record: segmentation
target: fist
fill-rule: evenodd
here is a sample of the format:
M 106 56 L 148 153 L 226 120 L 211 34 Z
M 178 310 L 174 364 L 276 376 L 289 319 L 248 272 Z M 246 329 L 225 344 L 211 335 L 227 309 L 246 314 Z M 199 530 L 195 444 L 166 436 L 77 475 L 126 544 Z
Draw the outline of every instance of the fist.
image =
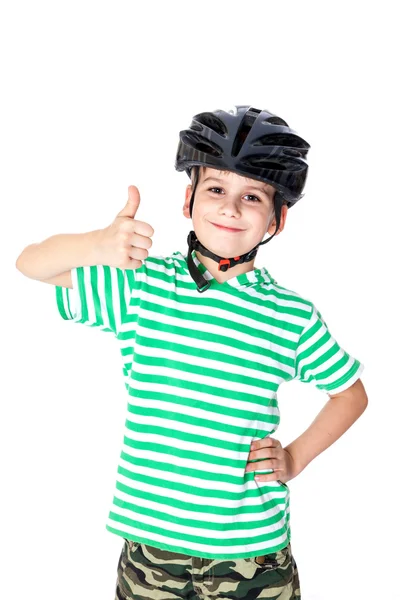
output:
M 151 236 L 155 233 L 153 229 L 148 223 L 136 219 L 136 215 L 140 202 L 140 193 L 136 186 L 132 185 L 128 187 L 128 199 L 126 204 L 109 226 L 102 230 L 100 234 L 97 255 L 97 263 L 123 269 L 138 269 L 142 264 L 142 260 L 148 257 L 148 249 L 152 244 Z

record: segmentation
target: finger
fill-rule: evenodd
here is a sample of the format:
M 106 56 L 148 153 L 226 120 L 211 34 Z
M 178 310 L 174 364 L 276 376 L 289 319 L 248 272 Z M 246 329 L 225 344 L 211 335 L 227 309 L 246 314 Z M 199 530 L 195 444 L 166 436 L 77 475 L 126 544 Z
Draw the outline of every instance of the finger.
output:
M 130 258 L 132 259 L 141 260 L 139 261 L 145 260 L 148 256 L 148 252 L 146 249 L 142 249 L 138 247 L 133 246 L 129 253 L 128 253 Z
M 251 445 L 251 449 L 258 449 L 264 447 L 268 447 L 275 446 L 281 443 L 277 440 L 269 436 L 259 440 L 253 441 Z
M 142 261 L 136 259 L 130 258 L 126 259 L 128 260 L 127 265 L 122 267 L 122 268 L 126 270 L 131 269 L 135 269 L 133 270 L 139 269 L 142 265 Z
M 152 241 L 149 237 L 139 234 L 136 230 L 136 232 L 130 234 L 129 237 L 129 245 L 145 249 L 149 249 L 152 245 Z
M 270 441 L 270 445 L 274 447 L 279 447 L 281 446 L 280 441 L 274 438 L 270 437 L 264 439 Z
M 117 216 L 122 217 L 122 216 L 129 217 L 135 220 L 136 213 L 138 209 L 140 202 L 140 194 L 138 188 L 132 185 L 128 187 L 128 199 L 126 204 L 123 209 L 119 212 Z
M 263 459 L 270 458 L 275 458 L 277 457 L 276 450 L 274 447 L 264 447 L 257 450 L 250 452 L 249 457 L 247 457 L 251 460 L 259 458 L 265 458 Z
M 265 482 L 276 481 L 280 481 L 281 483 L 285 483 L 285 478 L 282 474 L 281 477 L 276 477 L 275 474 L 269 474 L 261 475 L 263 474 L 258 474 L 253 477 L 257 481 Z
M 285 469 L 285 465 L 283 465 L 281 461 L 277 460 L 269 460 L 265 461 L 259 461 L 256 463 L 250 463 L 246 465 L 245 472 L 259 470 L 263 470 L 274 469 L 274 471 L 280 471 Z
M 151 226 L 151 225 L 143 221 L 137 220 L 132 220 L 132 222 L 127 225 L 126 228 L 127 231 L 131 231 L 135 233 L 139 234 L 145 237 L 150 237 L 154 235 L 154 230 Z

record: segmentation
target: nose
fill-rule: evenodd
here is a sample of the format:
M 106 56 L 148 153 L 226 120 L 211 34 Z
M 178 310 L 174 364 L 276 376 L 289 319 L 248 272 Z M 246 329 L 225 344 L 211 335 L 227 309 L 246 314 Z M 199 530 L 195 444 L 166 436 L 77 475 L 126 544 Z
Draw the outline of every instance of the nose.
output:
M 239 200 L 237 199 L 233 196 L 230 197 L 226 196 L 221 204 L 220 210 L 225 214 L 240 214 L 239 205 Z

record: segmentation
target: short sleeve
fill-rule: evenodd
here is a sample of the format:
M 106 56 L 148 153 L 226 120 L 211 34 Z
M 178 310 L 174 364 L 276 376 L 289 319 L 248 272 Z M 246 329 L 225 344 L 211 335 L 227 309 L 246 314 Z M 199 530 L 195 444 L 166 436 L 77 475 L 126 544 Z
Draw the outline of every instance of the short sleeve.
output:
M 71 269 L 72 288 L 56 286 L 56 300 L 59 313 L 63 319 L 68 320 L 94 327 L 106 332 L 112 332 L 116 336 L 120 333 L 122 324 L 128 321 L 134 312 L 135 302 L 132 297 L 137 298 L 140 284 L 136 279 L 134 270 L 124 270 L 108 266 L 97 265 L 79 267 Z
M 329 394 L 337 394 L 347 389 L 359 378 L 364 369 L 364 365 L 341 348 L 328 329 L 327 325 L 316 307 L 312 305 L 310 317 L 299 338 L 296 351 L 295 366 L 295 380 L 307 383 L 312 383 L 319 389 L 325 391 Z

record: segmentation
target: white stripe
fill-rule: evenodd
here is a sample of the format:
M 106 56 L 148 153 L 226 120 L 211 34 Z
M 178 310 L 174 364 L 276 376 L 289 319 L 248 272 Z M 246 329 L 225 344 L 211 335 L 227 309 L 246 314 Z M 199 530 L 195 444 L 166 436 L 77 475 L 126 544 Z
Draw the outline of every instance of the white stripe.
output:
M 130 405 L 133 409 L 136 407 L 158 410 L 165 413 L 166 417 L 164 423 L 164 427 L 168 427 L 172 420 L 168 418 L 168 413 L 173 412 L 189 416 L 195 419 L 203 419 L 207 421 L 212 421 L 226 425 L 230 425 L 238 429 L 242 428 L 246 430 L 250 428 L 255 429 L 259 429 L 265 427 L 266 423 L 258 419 L 259 415 L 259 410 L 248 408 L 250 415 L 249 419 L 243 416 L 232 416 L 227 410 L 223 413 L 200 408 L 197 406 L 189 406 L 165 400 L 154 400 L 147 398 L 143 399 L 135 396 L 135 400 L 131 397 Z M 248 439 L 249 446 L 253 439 L 250 435 L 246 438 L 241 434 L 236 434 L 229 432 L 220 432 L 205 425 L 201 427 L 206 434 L 219 439 L 224 439 L 238 443 L 245 443 L 245 438 Z M 279 412 L 278 408 L 269 408 L 265 410 L 265 415 L 269 415 L 279 416 Z M 128 419 L 134 420 L 138 423 L 141 417 L 137 414 L 128 412 Z M 147 423 L 149 416 L 142 417 L 143 423 Z M 183 424 L 179 422 L 179 427 Z
M 159 434 L 141 433 L 125 428 L 125 436 L 128 440 L 148 443 L 150 449 L 144 450 L 127 445 L 124 440 L 123 451 L 130 456 L 153 461 L 156 463 L 160 461 L 180 467 L 183 461 L 181 457 L 159 451 L 151 451 L 152 444 L 163 446 L 167 446 L 179 450 L 197 453 L 201 455 L 213 457 L 217 461 L 222 458 L 244 463 L 241 467 L 231 467 L 224 465 L 223 467 L 219 464 L 201 460 L 185 458 L 184 467 L 199 470 L 217 473 L 221 473 L 221 467 L 223 470 L 224 474 L 240 477 L 244 476 L 244 471 L 249 451 L 230 450 L 222 448 L 216 448 L 212 446 L 207 447 L 203 444 L 175 438 L 171 439 L 167 439 L 163 436 Z M 238 442 L 243 444 L 248 443 L 250 447 L 252 439 L 249 437 L 247 442 L 238 437 Z
M 154 477 L 155 484 L 153 490 L 157 487 L 157 481 L 173 482 L 188 486 L 189 488 L 193 486 L 204 490 L 221 491 L 237 493 L 247 488 L 250 489 L 250 481 L 254 481 L 254 479 L 250 480 L 248 485 L 230 484 L 227 482 L 208 480 L 193 476 L 185 475 L 181 473 L 167 472 L 155 465 L 149 465 L 145 467 L 135 464 L 129 462 L 120 457 L 119 461 L 119 465 L 131 473 L 142 474 L 142 475 Z M 220 504 L 227 507 L 232 504 L 226 499 L 223 500 L 216 498 L 215 499 L 208 497 L 208 503 Z M 124 484 L 136 487 L 137 482 L 118 474 L 118 479 L 125 479 Z M 191 498 L 191 502 L 195 503 L 198 497 L 190 494 Z M 178 491 L 178 497 L 182 498 L 184 492 Z M 160 488 L 159 492 L 162 496 L 164 488 Z M 267 491 L 264 495 L 264 499 L 269 495 Z M 186 466 L 186 458 L 184 462 Z M 168 459 L 170 455 L 167 455 Z
M 244 437 L 239 435 L 235 436 L 231 433 L 224 432 L 217 429 L 210 429 L 206 427 L 196 426 L 179 421 L 175 421 L 171 419 L 165 419 L 152 416 L 151 421 L 152 426 L 170 429 L 180 432 L 184 432 L 197 437 L 211 437 L 216 440 L 235 442 L 235 437 L 238 443 L 244 443 Z M 129 413 L 125 422 L 135 422 L 139 424 L 148 424 L 150 417 Z M 272 429 L 273 431 L 276 426 L 271 423 L 270 428 L 266 423 L 249 421 L 247 427 L 253 427 L 258 423 L 260 424 L 259 430 Z
M 171 520 L 163 520 L 153 516 L 143 514 L 139 512 L 141 523 L 165 529 L 166 525 L 172 527 L 175 532 L 185 535 L 195 535 L 201 537 L 209 537 L 211 534 L 214 540 L 223 540 L 229 537 L 241 538 L 246 541 L 251 537 L 267 535 L 281 529 L 284 521 L 283 512 L 278 510 L 278 506 L 270 511 L 265 511 L 266 519 L 273 516 L 283 515 L 276 522 L 270 525 L 256 527 L 252 529 L 247 528 L 243 529 L 221 531 L 213 528 L 207 528 L 199 526 L 194 527 L 181 525 L 176 522 L 171 523 Z M 132 511 L 116 505 L 113 505 L 112 511 L 128 519 L 132 519 Z M 196 519 L 200 524 L 208 521 L 217 523 L 224 519 L 219 514 L 219 521 L 211 519 L 211 513 L 205 513 L 202 519 Z M 170 512 L 171 506 L 163 505 L 162 510 L 165 514 L 173 516 L 174 511 Z M 156 510 L 160 511 L 160 505 L 155 504 Z M 263 520 L 263 515 L 259 515 L 259 521 Z M 186 518 L 193 519 L 192 513 Z M 135 498 L 135 503 L 139 504 Z M 132 501 L 132 496 L 129 500 Z
M 235 545 L 223 546 L 216 548 L 216 546 L 196 543 L 185 540 L 180 541 L 175 538 L 171 538 L 167 536 L 160 535 L 153 532 L 149 532 L 136 528 L 130 526 L 108 518 L 107 523 L 112 529 L 121 529 L 134 538 L 146 537 L 156 542 L 164 543 L 170 547 L 174 544 L 187 548 L 189 552 L 212 552 L 218 558 L 218 554 L 230 554 L 233 556 L 238 553 L 263 551 L 265 548 L 265 543 L 245 543 L 241 545 Z M 269 541 L 270 547 L 276 546 L 287 540 L 287 536 L 286 533 Z M 284 527 L 285 522 L 283 518 L 279 526 Z M 230 532 L 233 537 L 238 537 L 235 532 Z M 172 524 L 164 523 L 164 529 Z M 113 506 L 113 512 L 117 512 Z
M 219 406 L 226 407 L 227 413 L 232 405 L 232 399 L 227 394 L 226 398 L 222 393 L 217 397 L 212 394 L 183 387 L 175 386 L 171 384 L 163 384 L 153 381 L 145 382 L 129 379 L 129 385 L 132 390 L 145 391 L 150 393 L 155 392 L 170 395 L 178 395 L 183 398 L 190 399 L 193 403 L 197 400 L 212 404 Z M 250 411 L 260 413 L 264 415 L 279 415 L 279 411 L 278 407 L 271 406 L 271 402 L 276 399 L 276 393 L 264 391 L 262 396 L 264 400 L 258 403 L 255 397 L 251 402 L 242 401 L 239 399 L 234 399 L 234 406 L 242 410 Z M 129 394 L 128 402 L 135 404 L 140 401 L 140 396 L 136 397 L 134 392 Z M 216 380 L 213 387 L 217 387 L 218 380 Z M 171 397 L 171 406 L 174 406 L 173 400 Z M 213 418 L 218 415 L 211 414 Z M 176 405 L 180 410 L 180 404 Z M 223 387 L 220 391 L 223 392 Z
M 248 302 L 244 299 L 229 296 L 229 304 L 227 300 L 227 294 L 209 287 L 206 303 L 202 305 L 183 301 L 187 297 L 189 301 L 191 296 L 185 296 L 185 291 L 179 292 L 179 304 L 172 298 L 162 297 L 149 291 L 141 290 L 141 301 L 161 306 L 159 310 L 152 310 L 143 304 L 140 308 L 142 315 L 149 319 L 165 319 L 169 325 L 183 326 L 193 329 L 199 328 L 199 321 L 189 319 L 191 314 L 201 315 L 206 318 L 200 322 L 202 327 L 208 326 L 207 332 L 222 333 L 229 331 L 229 324 L 236 323 L 240 318 L 240 325 L 257 330 L 264 328 L 273 335 L 280 336 L 284 333 L 286 338 L 296 342 L 299 335 L 272 323 L 265 323 L 268 318 L 297 325 L 301 327 L 304 323 L 304 318 L 284 313 L 277 313 L 273 307 L 268 306 L 269 297 L 267 298 L 253 290 L 253 295 L 259 297 L 259 301 L 266 304 Z M 163 289 L 167 295 L 172 293 L 173 287 L 171 283 L 154 281 L 149 281 L 149 285 L 156 285 L 158 289 Z M 284 308 L 292 308 L 299 309 L 299 304 L 291 301 L 286 302 L 276 299 L 276 304 Z M 214 319 L 227 323 L 225 327 L 207 323 L 207 319 L 210 315 L 210 310 Z M 226 309 L 208 305 L 207 301 L 217 300 L 226 305 Z M 249 313 L 248 317 L 230 310 L 233 305 L 240 309 L 247 309 Z M 183 315 L 175 317 L 165 314 L 165 309 L 172 309 Z M 241 331 L 236 331 L 237 335 L 247 336 Z M 133 311 L 137 310 L 137 306 L 130 306 Z
M 328 391 L 329 394 L 332 395 L 340 393 L 348 388 L 359 379 L 364 369 L 364 365 L 360 363 L 360 365 L 358 369 L 351 378 L 344 383 L 339 386 Z M 334 375 L 336 376 L 331 378 L 334 381 L 339 380 L 339 376 Z M 345 373 L 348 369 L 342 369 Z M 354 359 L 352 359 L 352 364 L 354 364 Z
M 230 381 L 229 378 L 225 379 L 220 379 L 214 376 L 205 374 L 192 373 L 183 369 L 176 369 L 169 367 L 157 366 L 157 377 L 167 377 L 182 380 L 182 377 L 186 381 L 206 386 L 217 387 L 223 387 L 227 397 L 229 397 L 229 391 L 253 395 L 257 395 L 264 397 L 274 393 L 264 388 L 258 387 L 253 383 L 248 384 L 237 381 Z M 154 375 L 154 367 L 151 365 L 147 365 L 135 362 L 133 372 L 145 375 Z M 180 384 L 175 384 L 171 381 L 168 387 L 175 388 L 180 391 Z M 206 368 L 202 361 L 199 361 L 197 366 Z M 226 365 L 226 367 L 235 370 L 235 365 Z M 151 383 L 157 385 L 157 380 Z M 136 388 L 136 380 L 134 386 Z M 257 377 L 260 381 L 260 376 Z
M 228 483 L 221 487 L 211 487 L 216 491 L 232 491 L 238 495 L 238 499 L 234 500 L 215 498 L 193 494 L 179 490 L 170 489 L 166 487 L 157 485 L 158 481 L 181 483 L 188 485 L 188 489 L 193 486 L 206 490 L 210 488 L 203 486 L 198 478 L 180 477 L 176 480 L 167 478 L 164 472 L 153 468 L 154 481 L 151 485 L 125 476 L 117 472 L 117 481 L 127 487 L 136 490 L 190 504 L 197 504 L 205 506 L 217 506 L 229 509 L 241 508 L 243 502 L 239 497 L 241 492 L 262 487 L 252 479 L 245 485 L 227 487 Z M 249 497 L 246 506 L 251 507 L 257 507 L 269 500 L 276 500 L 282 508 L 284 504 L 287 490 L 276 481 L 268 482 L 269 489 L 260 496 Z M 261 511 L 258 515 L 253 513 L 242 513 L 243 519 L 247 522 L 261 520 L 266 513 Z M 130 470 L 130 472 L 149 476 L 149 470 L 135 465 L 135 471 Z M 273 506 L 267 512 L 269 516 L 277 515 L 281 509 Z M 136 502 L 135 497 L 125 493 L 121 498 L 132 503 Z M 201 519 L 201 513 L 185 511 L 190 519 L 193 515 Z M 228 523 L 232 519 L 236 520 L 240 515 L 224 515 Z M 122 462 L 121 467 L 128 469 L 127 465 L 133 466 L 129 463 Z M 278 487 L 275 491 L 269 488 L 274 484 Z M 124 493 L 116 488 L 115 495 Z M 158 510 L 164 510 L 164 505 L 158 505 Z M 141 501 L 148 503 L 151 507 L 151 501 L 147 499 Z M 176 509 L 178 515 L 182 513 L 180 509 Z M 203 520 L 209 517 L 203 516 Z M 185 482 L 190 479 L 190 483 Z
M 240 375 L 247 378 L 259 379 L 263 379 L 263 372 L 258 368 L 252 367 L 251 364 L 258 364 L 262 363 L 265 369 L 276 366 L 276 358 L 265 357 L 263 361 L 259 361 L 259 355 L 255 352 L 250 352 L 243 351 L 235 347 L 214 343 L 204 342 L 201 349 L 201 340 L 193 338 L 193 344 L 188 345 L 187 338 L 182 339 L 182 336 L 168 333 L 169 342 L 173 341 L 183 347 L 193 351 L 194 348 L 204 351 L 208 350 L 211 357 L 203 357 L 199 354 L 186 353 L 178 349 L 171 348 L 167 349 L 163 347 L 147 346 L 138 342 L 136 343 L 135 354 L 143 357 L 162 358 L 168 361 L 182 363 L 186 365 L 190 365 L 200 367 L 206 370 L 223 371 L 229 370 L 234 372 L 236 376 Z M 165 341 L 165 335 L 163 340 L 162 332 L 155 330 L 145 330 L 141 327 L 138 333 L 144 337 L 154 340 L 160 340 Z M 225 362 L 223 357 L 230 358 L 234 357 L 238 361 L 235 363 L 230 361 Z M 276 380 L 276 383 L 280 382 L 280 377 L 271 374 L 271 377 Z M 281 368 L 288 368 L 284 363 Z M 146 366 L 141 363 L 140 367 Z M 246 364 L 237 364 L 241 362 Z
M 117 489 L 115 493 L 115 498 L 125 503 L 133 503 L 139 507 L 151 510 L 164 512 L 174 517 L 182 517 L 182 511 L 170 505 L 164 504 L 161 507 L 159 502 L 154 502 L 150 500 L 144 500 L 139 497 L 134 497 Z M 248 514 L 238 514 L 234 521 L 243 524 L 256 523 L 278 515 L 283 511 L 284 503 L 269 509 L 264 512 Z M 222 516 L 211 512 L 206 513 L 190 513 L 190 519 L 201 522 L 207 521 L 211 523 L 219 523 Z M 114 504 L 113 510 L 127 518 L 131 518 L 131 511 L 118 506 Z M 154 489 L 146 489 L 150 486 L 143 486 L 139 483 L 135 483 L 135 489 L 147 492 L 154 493 Z M 169 497 L 169 494 L 161 493 L 160 496 Z M 251 529 L 252 534 L 260 529 Z M 210 502 L 202 504 L 206 506 L 210 506 Z M 158 526 L 165 528 L 165 523 Z M 274 500 L 279 498 L 274 496 Z M 198 504 L 197 496 L 195 500 Z M 226 507 L 225 502 L 222 506 Z M 182 501 L 182 497 L 178 498 Z
M 199 357 L 204 350 L 224 355 L 229 354 L 245 361 L 251 361 L 263 365 L 265 369 L 276 364 L 276 359 L 268 356 L 271 352 L 289 358 L 294 354 L 292 350 L 271 342 L 263 341 L 262 337 L 258 338 L 248 335 L 246 339 L 240 332 L 234 331 L 235 338 L 239 344 L 246 343 L 255 351 L 248 351 L 236 346 L 228 345 L 218 341 L 209 340 L 205 341 L 195 335 L 200 326 L 202 331 L 212 335 L 216 334 L 225 336 L 227 340 L 232 339 L 232 331 L 229 327 L 225 328 L 211 326 L 204 323 L 183 322 L 180 319 L 178 325 L 163 315 L 153 313 L 148 317 L 149 312 L 141 308 L 141 315 L 164 324 L 187 329 L 193 332 L 194 336 L 188 337 L 184 334 L 161 331 L 157 329 L 147 329 L 142 325 L 132 327 L 132 331 L 136 331 L 136 335 L 153 340 L 160 340 L 165 343 L 166 335 L 171 346 L 171 358 L 175 354 L 181 357 L 187 357 L 178 350 L 173 349 L 175 344 L 197 348 Z M 279 363 L 281 369 L 289 374 L 294 371 L 287 365 Z M 136 348 L 140 348 L 140 352 L 145 353 L 147 347 L 136 341 Z M 150 351 L 159 352 L 164 350 L 150 347 Z M 129 342 L 123 342 L 123 348 L 133 343 Z M 200 360 L 212 360 L 206 358 Z M 262 349 L 257 351 L 256 347 Z M 238 367 L 233 364 L 234 369 Z M 130 330 L 127 326 L 126 331 Z

